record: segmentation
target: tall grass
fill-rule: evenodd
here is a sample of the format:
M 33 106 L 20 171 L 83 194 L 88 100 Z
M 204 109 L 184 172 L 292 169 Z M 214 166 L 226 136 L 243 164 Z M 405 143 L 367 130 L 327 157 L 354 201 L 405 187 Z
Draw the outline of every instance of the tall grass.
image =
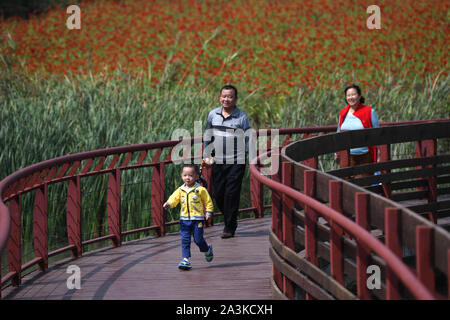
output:
M 188 78 L 181 85 L 170 81 L 170 76 L 164 77 L 158 86 L 151 87 L 151 69 L 135 77 L 118 70 L 112 78 L 109 74 L 94 74 L 46 78 L 12 71 L 3 58 L 3 66 L 0 72 L 0 179 L 28 165 L 63 155 L 96 149 L 171 139 L 174 129 L 183 128 L 194 134 L 194 121 L 202 121 L 204 126 L 209 111 L 218 106 L 218 91 L 222 84 L 209 81 L 210 85 L 199 84 Z M 263 88 L 251 91 L 247 88 L 246 83 L 237 83 L 239 90 L 239 106 L 249 115 L 253 128 L 280 128 L 337 124 L 338 110 L 344 106 L 343 89 L 349 79 L 342 80 L 342 88 L 322 88 L 310 89 L 299 87 L 290 95 L 266 96 Z M 375 108 L 381 121 L 399 121 L 450 117 L 448 78 L 402 80 L 397 78 L 396 85 L 392 85 L 392 77 L 386 73 L 381 87 L 363 88 L 367 103 Z M 127 171 L 122 178 L 122 222 L 125 230 L 148 225 L 151 219 L 150 200 L 151 169 Z M 83 240 L 107 233 L 106 204 L 106 176 L 83 179 Z M 51 194 L 56 196 L 50 203 L 50 249 L 55 248 L 68 239 L 65 230 L 65 186 L 53 186 Z M 23 240 L 31 250 L 32 228 L 32 196 L 26 196 L 22 201 L 23 223 Z M 166 167 L 166 195 L 181 183 L 178 165 Z M 242 196 L 241 207 L 250 207 L 250 197 Z M 167 220 L 176 219 L 178 212 L 172 210 L 167 213 Z M 248 171 L 245 176 L 243 193 L 248 191 Z

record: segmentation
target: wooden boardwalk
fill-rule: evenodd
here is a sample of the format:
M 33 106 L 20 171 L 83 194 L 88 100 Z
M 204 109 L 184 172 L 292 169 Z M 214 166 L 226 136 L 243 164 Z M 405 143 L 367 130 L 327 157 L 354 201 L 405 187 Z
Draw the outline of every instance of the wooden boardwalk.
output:
M 79 259 L 66 259 L 49 267 L 48 272 L 34 272 L 24 277 L 19 288 L 8 287 L 2 293 L 4 300 L 13 299 L 63 300 L 68 299 L 96 300 L 117 299 L 155 299 L 182 300 L 273 299 L 269 280 L 272 273 L 272 263 L 269 256 L 269 230 L 271 223 L 271 216 L 260 219 L 240 219 L 235 238 L 221 239 L 223 224 L 218 224 L 205 230 L 205 239 L 214 246 L 214 260 L 210 263 L 206 262 L 203 255 L 193 242 L 191 249 L 193 269 L 189 271 L 179 271 L 177 265 L 181 258 L 181 249 L 179 233 L 174 233 L 158 238 L 147 238 L 128 242 L 117 248 L 110 247 L 86 253 Z M 69 265 L 77 265 L 81 271 L 81 289 L 67 289 L 67 280 L 71 274 L 65 272 Z

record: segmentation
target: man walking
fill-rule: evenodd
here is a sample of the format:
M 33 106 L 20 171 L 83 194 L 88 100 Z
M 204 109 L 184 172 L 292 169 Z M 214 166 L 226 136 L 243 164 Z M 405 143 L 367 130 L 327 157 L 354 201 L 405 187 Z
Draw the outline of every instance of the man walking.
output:
M 237 89 L 233 86 L 227 85 L 220 90 L 220 96 L 219 101 L 221 106 L 211 111 L 208 116 L 204 138 L 204 154 L 207 163 L 212 164 L 212 174 L 213 194 L 217 204 L 224 216 L 224 228 L 222 238 L 230 238 L 234 236 L 237 226 L 237 217 L 239 208 L 240 194 L 242 182 L 244 175 L 246 162 L 245 151 L 248 147 L 248 138 L 245 132 L 250 129 L 250 123 L 247 114 L 236 106 L 238 95 Z

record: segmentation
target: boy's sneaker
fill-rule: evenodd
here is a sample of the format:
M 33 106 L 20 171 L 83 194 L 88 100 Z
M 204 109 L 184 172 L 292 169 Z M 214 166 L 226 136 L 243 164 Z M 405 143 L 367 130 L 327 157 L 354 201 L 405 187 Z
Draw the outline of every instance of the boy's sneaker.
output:
M 189 260 L 185 258 L 186 259 L 184 259 L 178 264 L 178 268 L 181 270 L 190 270 L 192 268 L 191 264 Z
M 207 262 L 211 262 L 212 261 L 214 256 L 213 253 L 212 245 L 208 245 L 209 249 L 208 252 L 205 253 L 205 258 Z

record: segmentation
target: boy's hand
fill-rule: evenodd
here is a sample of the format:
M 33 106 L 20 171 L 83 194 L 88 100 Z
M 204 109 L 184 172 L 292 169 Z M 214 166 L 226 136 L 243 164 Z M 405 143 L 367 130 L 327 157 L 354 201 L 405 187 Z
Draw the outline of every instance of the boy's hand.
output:
M 165 209 L 168 209 L 172 206 L 167 202 L 166 201 L 163 205 L 164 210 Z
M 206 215 L 206 221 L 209 221 L 211 217 L 210 215 Z

